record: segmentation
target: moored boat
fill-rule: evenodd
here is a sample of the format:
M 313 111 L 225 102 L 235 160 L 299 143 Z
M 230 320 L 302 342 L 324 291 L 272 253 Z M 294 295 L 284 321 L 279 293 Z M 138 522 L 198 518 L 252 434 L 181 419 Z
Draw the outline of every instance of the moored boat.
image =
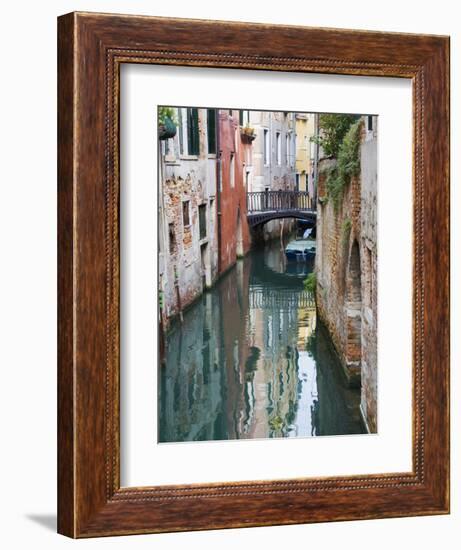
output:
M 308 238 L 304 239 L 298 239 L 290 242 L 285 249 L 285 253 L 287 260 L 300 262 L 305 261 L 314 257 L 316 253 L 316 243 L 315 239 Z

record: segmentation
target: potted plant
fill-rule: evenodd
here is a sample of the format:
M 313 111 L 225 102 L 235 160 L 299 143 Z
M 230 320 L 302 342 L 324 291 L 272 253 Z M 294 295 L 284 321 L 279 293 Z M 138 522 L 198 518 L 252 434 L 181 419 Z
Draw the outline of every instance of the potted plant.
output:
M 158 112 L 158 135 L 160 140 L 164 140 L 172 138 L 176 135 L 177 127 L 176 113 L 174 108 L 170 107 L 159 107 Z
M 253 128 L 248 125 L 245 126 L 241 128 L 241 138 L 250 143 L 256 138 L 256 133 L 254 128 Z

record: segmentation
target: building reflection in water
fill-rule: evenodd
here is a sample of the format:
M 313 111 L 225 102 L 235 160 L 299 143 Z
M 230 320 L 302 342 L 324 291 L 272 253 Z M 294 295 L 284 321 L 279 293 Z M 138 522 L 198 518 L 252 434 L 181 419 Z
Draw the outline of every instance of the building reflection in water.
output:
M 287 264 L 279 242 L 250 253 L 184 313 L 183 323 L 174 322 L 166 338 L 166 361 L 159 369 L 159 442 L 170 442 L 260 438 L 297 437 L 364 433 L 359 414 L 360 390 L 348 388 L 325 329 L 316 323 L 315 305 L 303 286 L 303 281 L 314 265 L 300 263 Z

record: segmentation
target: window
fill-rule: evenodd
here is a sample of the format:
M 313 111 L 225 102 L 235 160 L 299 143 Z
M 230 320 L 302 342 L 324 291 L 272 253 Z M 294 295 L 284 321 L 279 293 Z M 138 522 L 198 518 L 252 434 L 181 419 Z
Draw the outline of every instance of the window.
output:
M 207 109 L 207 126 L 208 148 L 208 154 L 216 154 L 216 109 Z
M 269 133 L 268 129 L 264 129 L 264 164 L 267 165 L 270 163 L 269 141 Z
M 199 155 L 199 136 L 198 113 L 198 109 L 194 108 L 187 108 L 187 127 L 188 149 L 188 155 Z
M 199 205 L 199 236 L 200 240 L 206 238 L 207 234 L 207 222 L 206 211 L 207 205 L 205 204 L 201 204 L 203 205 Z
M 215 218 L 215 200 L 216 199 L 212 198 L 210 200 L 210 218 L 211 230 L 213 231 L 214 224 Z
M 230 183 L 231 187 L 235 187 L 235 153 L 231 153 L 230 156 Z
M 176 237 L 174 227 L 174 223 L 169 223 L 168 225 L 169 245 L 169 250 L 170 254 L 175 254 L 176 250 Z
M 249 116 L 249 110 L 240 110 L 239 113 L 239 122 L 240 126 L 248 126 L 250 117 Z
M 289 165 L 290 161 L 290 135 L 288 134 L 286 134 L 286 164 Z
M 184 201 L 182 204 L 183 225 L 185 227 L 189 226 L 190 224 L 190 209 L 189 205 L 190 201 Z
M 373 117 L 371 116 L 367 116 L 367 121 L 368 131 L 373 131 Z
M 187 149 L 185 141 L 185 136 L 187 131 L 185 123 L 186 119 L 185 114 L 186 110 L 181 108 L 178 110 L 179 142 L 179 146 L 180 154 L 187 154 Z
M 276 161 L 277 165 L 281 166 L 281 136 L 280 132 L 276 132 Z

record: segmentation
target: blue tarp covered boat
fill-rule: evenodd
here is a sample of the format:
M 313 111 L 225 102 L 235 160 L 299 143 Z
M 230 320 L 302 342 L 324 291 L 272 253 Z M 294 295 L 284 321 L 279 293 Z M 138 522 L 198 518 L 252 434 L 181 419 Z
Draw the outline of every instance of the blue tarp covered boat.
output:
M 287 260 L 291 261 L 295 261 L 299 262 L 306 261 L 315 257 L 316 251 L 316 243 L 315 239 L 307 238 L 299 239 L 290 242 L 285 249 Z

